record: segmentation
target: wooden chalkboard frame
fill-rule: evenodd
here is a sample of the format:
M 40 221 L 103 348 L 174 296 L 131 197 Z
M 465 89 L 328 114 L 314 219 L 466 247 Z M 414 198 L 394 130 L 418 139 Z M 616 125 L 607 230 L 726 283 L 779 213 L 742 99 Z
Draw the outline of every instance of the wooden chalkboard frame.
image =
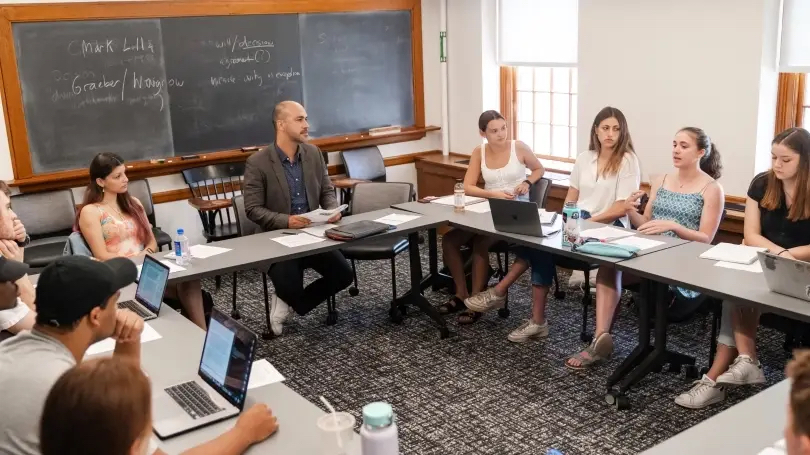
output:
M 81 169 L 37 174 L 33 172 L 23 108 L 21 84 L 19 79 L 12 27 L 13 23 L 28 22 L 114 19 L 136 19 L 174 17 L 264 14 L 348 12 L 368 11 L 409 10 L 411 15 L 413 86 L 413 108 L 415 125 L 404 128 L 402 133 L 373 138 L 367 134 L 351 134 L 317 139 L 312 142 L 325 151 L 331 151 L 421 139 L 429 132 L 440 128 L 425 126 L 424 85 L 422 47 L 421 0 L 244 0 L 238 1 L 206 0 L 188 1 L 144 0 L 137 1 L 80 3 L 18 4 L 0 7 L 0 84 L 14 177 L 12 184 L 25 192 L 84 185 L 88 176 L 86 169 Z M 187 168 L 209 164 L 244 160 L 249 155 L 239 150 L 223 150 L 201 154 L 199 159 L 183 161 L 178 157 L 166 159 L 161 165 L 144 161 L 128 163 L 128 173 L 135 178 L 140 178 L 171 174 Z

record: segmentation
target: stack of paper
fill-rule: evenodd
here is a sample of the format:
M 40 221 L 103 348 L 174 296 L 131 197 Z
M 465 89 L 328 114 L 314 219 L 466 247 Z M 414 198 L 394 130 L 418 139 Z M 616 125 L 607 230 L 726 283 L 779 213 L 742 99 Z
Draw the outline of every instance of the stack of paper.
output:
M 324 238 L 320 238 L 306 233 L 299 233 L 301 234 L 287 235 L 280 235 L 280 236 L 271 238 L 271 240 L 288 247 L 292 248 L 320 242 L 325 240 Z
M 301 229 L 301 231 L 316 237 L 325 238 L 326 236 L 325 231 L 332 228 L 337 227 L 337 225 L 333 224 L 325 224 L 321 225 L 315 226 Z
M 705 252 L 698 257 L 705 259 L 742 264 L 751 264 L 757 260 L 757 252 L 763 251 L 767 251 L 767 249 L 727 243 L 720 243 Z
M 253 362 L 248 384 L 248 390 L 278 382 L 284 381 L 285 379 L 277 369 L 265 359 L 261 359 Z
M 404 223 L 417 219 L 421 216 L 419 215 L 395 214 L 390 214 L 375 220 L 377 222 L 393 226 L 397 226 Z
M 225 248 L 206 245 L 201 245 L 197 244 L 199 245 L 194 245 L 189 248 L 189 252 L 193 258 L 203 259 L 230 251 L 232 249 Z M 172 259 L 176 260 L 176 255 L 173 251 L 168 253 L 164 257 L 168 259 Z
M 540 222 L 544 225 L 548 225 L 553 224 L 556 219 L 558 214 L 555 212 L 549 212 L 543 209 L 539 209 L 538 211 L 540 218 Z
M 634 236 L 634 232 L 619 229 L 609 226 L 603 226 L 603 227 L 585 230 L 580 232 L 580 236 L 583 238 L 589 238 L 596 239 L 600 241 L 606 241 L 619 239 L 627 237 Z
M 437 199 L 430 201 L 436 204 L 454 206 L 454 194 L 449 196 L 441 197 Z M 486 199 L 478 197 L 474 197 L 465 195 L 465 206 L 468 206 L 486 201 Z
M 300 215 L 301 217 L 309 219 L 311 223 L 316 224 L 320 224 L 325 223 L 334 216 L 339 213 L 342 212 L 348 208 L 348 205 L 344 204 L 334 209 L 319 209 Z
M 165 265 L 169 268 L 169 274 L 173 273 L 186 270 L 186 268 L 178 265 L 173 261 L 165 260 L 158 261 Z M 137 275 L 139 279 L 140 277 L 142 266 L 142 264 L 137 264 Z
M 731 262 L 724 261 L 720 261 L 716 263 L 715 262 L 715 266 L 737 270 L 745 271 L 753 273 L 763 273 L 761 265 L 759 261 L 754 262 L 750 264 L 743 264 Z

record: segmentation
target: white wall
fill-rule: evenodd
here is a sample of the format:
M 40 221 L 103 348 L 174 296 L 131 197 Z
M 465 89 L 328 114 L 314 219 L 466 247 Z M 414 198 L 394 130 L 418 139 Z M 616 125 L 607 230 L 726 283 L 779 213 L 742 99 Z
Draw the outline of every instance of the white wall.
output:
M 422 0 L 422 28 L 425 111 L 425 120 L 427 125 L 441 125 L 441 83 L 438 40 L 439 32 L 439 0 Z M 185 200 L 157 205 L 155 211 L 157 222 L 167 232 L 172 233 L 181 227 L 185 229 L 194 244 L 204 241 L 201 235 L 202 226 L 196 211 L 189 206 Z M 422 140 L 380 146 L 381 154 L 386 157 L 441 149 L 441 132 L 431 132 Z M 0 109 L 0 180 L 10 180 L 14 178 L 3 110 Z M 153 193 L 187 187 L 179 174 L 148 179 Z M 406 181 L 416 183 L 415 169 L 412 163 L 387 168 L 387 178 L 392 181 Z M 331 164 L 339 162 L 338 153 L 331 153 L 329 159 Z M 78 202 L 82 199 L 82 189 L 78 188 L 73 190 Z M 39 3 L 39 0 L 24 0 L 16 3 Z M 80 1 L 78 0 L 54 0 L 58 1 Z
M 671 138 L 682 126 L 697 126 L 706 130 L 721 151 L 725 168 L 722 180 L 727 194 L 744 195 L 757 167 L 757 155 L 768 154 L 768 144 L 773 135 L 776 87 L 775 42 L 778 0 L 679 0 L 674 2 L 641 0 L 580 0 L 579 35 L 579 95 L 578 108 L 580 123 L 578 143 L 586 144 L 593 116 L 605 105 L 617 107 L 626 115 L 645 177 L 671 171 Z

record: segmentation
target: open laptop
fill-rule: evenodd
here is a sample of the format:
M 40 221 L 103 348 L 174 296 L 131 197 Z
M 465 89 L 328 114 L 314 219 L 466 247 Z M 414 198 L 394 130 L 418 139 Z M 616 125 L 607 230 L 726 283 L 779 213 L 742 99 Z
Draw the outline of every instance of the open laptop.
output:
M 758 257 L 768 286 L 771 291 L 804 300 L 810 301 L 810 263 L 791 259 L 764 252 L 758 252 Z
M 157 318 L 163 301 L 163 297 L 165 292 L 170 271 L 169 267 L 150 256 L 146 255 L 144 258 L 134 300 L 130 300 L 118 303 L 119 308 L 126 308 L 136 313 L 145 320 L 149 320 Z
M 179 384 L 153 391 L 153 429 L 160 438 L 164 439 L 220 421 L 239 414 L 244 407 L 249 379 L 258 336 L 222 312 L 213 308 L 204 344 L 197 376 Z
M 553 233 L 550 226 L 546 227 L 546 233 L 543 232 L 543 226 L 541 222 L 537 204 L 532 202 L 502 199 L 489 199 L 492 219 L 495 230 L 505 232 L 540 237 L 544 237 Z

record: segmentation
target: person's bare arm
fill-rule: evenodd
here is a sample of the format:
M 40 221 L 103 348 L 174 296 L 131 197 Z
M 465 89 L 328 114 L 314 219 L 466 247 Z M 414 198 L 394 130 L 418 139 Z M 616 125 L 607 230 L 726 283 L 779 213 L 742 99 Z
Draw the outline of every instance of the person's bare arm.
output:
M 117 357 L 125 359 L 140 365 L 141 353 L 141 334 L 144 327 L 144 323 L 143 319 L 133 312 L 126 309 L 119 309 L 116 313 L 116 324 L 112 337 L 116 342 L 113 355 Z M 120 291 L 115 294 L 115 300 L 120 295 Z
M 635 210 L 626 212 L 628 215 L 633 226 L 639 227 L 650 221 L 652 218 L 652 208 L 659 188 L 662 186 L 666 176 L 663 176 L 654 178 L 651 184 L 650 192 L 648 201 L 645 207 L 644 213 L 640 214 Z
M 145 252 L 157 252 L 158 248 L 156 240 L 153 233 L 151 224 L 149 224 L 147 231 L 147 240 L 145 243 Z M 146 219 L 145 210 L 143 206 L 140 201 L 136 198 L 132 197 L 131 199 L 134 201 L 137 210 L 140 210 L 143 214 Z
M 759 206 L 758 202 L 748 197 L 746 201 L 744 220 L 744 244 L 748 246 L 766 248 L 775 254 L 783 250 L 781 246 L 777 245 L 761 235 L 761 223 Z
M 622 165 L 618 171 L 616 187 L 616 199 L 612 205 L 606 210 L 598 214 L 593 215 L 591 219 L 592 221 L 604 223 L 612 223 L 626 215 L 625 200 L 639 190 L 640 182 L 640 168 L 637 160 L 634 154 L 630 153 L 623 160 Z
M 623 217 L 626 213 L 625 209 L 624 200 L 620 200 L 614 202 L 608 209 L 604 211 L 599 214 L 595 215 L 590 218 L 591 221 L 602 223 L 612 223 L 617 220 Z
M 476 186 L 481 175 L 481 148 L 480 146 L 473 150 L 463 182 L 464 186 L 465 194 L 470 196 L 487 198 L 491 197 L 490 192 Z
M 676 223 L 676 227 L 672 229 L 675 234 L 682 239 L 687 240 L 704 243 L 711 243 L 718 229 L 724 208 L 724 192 L 719 183 L 715 182 L 707 187 L 703 192 L 704 204 L 701 215 L 699 229 L 697 230 L 690 229 Z
M 18 290 L 20 300 L 27 305 L 30 309 L 35 310 L 35 289 L 28 276 L 27 275 L 22 278 L 16 282 Z
M 573 202 L 577 202 L 579 198 L 579 191 L 577 188 L 571 187 L 569 186 L 564 203 Z
M 265 404 L 257 404 L 242 413 L 233 428 L 215 439 L 183 452 L 183 455 L 239 455 L 246 451 L 250 446 L 267 438 L 278 430 L 277 419 Z

